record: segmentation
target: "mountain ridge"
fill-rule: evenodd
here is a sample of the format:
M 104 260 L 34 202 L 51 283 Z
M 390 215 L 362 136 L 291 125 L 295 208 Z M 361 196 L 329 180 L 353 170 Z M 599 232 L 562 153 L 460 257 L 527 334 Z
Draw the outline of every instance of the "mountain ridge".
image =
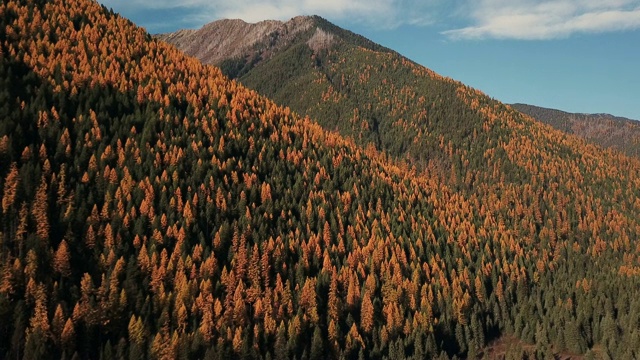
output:
M 535 105 L 523 103 L 514 103 L 508 105 L 518 108 L 531 107 L 535 109 L 539 109 L 542 111 L 546 110 L 552 112 L 556 112 L 569 115 L 582 115 L 587 116 L 607 118 L 611 118 L 616 119 L 620 121 L 640 121 L 640 120 L 612 114 L 608 113 L 600 113 L 578 112 L 574 112 L 553 108 L 546 107 Z
M 237 50 L 233 55 L 226 56 L 212 57 L 206 49 L 196 46 L 187 39 L 178 39 L 169 34 L 160 35 L 159 38 L 172 43 L 188 54 L 196 57 L 205 63 L 219 66 L 226 75 L 232 78 L 236 78 L 259 91 L 286 105 L 292 105 L 276 95 L 277 90 L 265 88 L 260 86 L 252 80 L 255 76 L 246 78 L 253 68 L 288 51 L 293 44 L 305 42 L 309 45 L 313 36 L 313 29 L 320 29 L 330 35 L 334 35 L 334 40 L 348 43 L 383 53 L 388 53 L 402 56 L 390 49 L 380 46 L 361 36 L 335 26 L 325 19 L 318 16 L 301 16 L 287 22 L 279 22 L 281 28 L 292 22 L 303 20 L 306 25 L 303 31 L 298 31 L 292 36 L 282 36 L 283 29 L 274 29 L 264 32 L 261 39 L 252 39 L 251 46 L 242 46 L 233 48 Z M 540 111 L 524 112 L 536 119 L 551 125 L 564 132 L 577 135 L 595 144 L 622 151 L 629 155 L 637 156 L 640 150 L 640 131 L 625 132 L 621 127 L 602 123 L 597 126 L 588 122 L 576 122 L 576 118 L 571 120 L 572 126 L 563 126 L 559 122 L 549 121 L 548 116 L 540 116 Z M 202 29 L 210 27 L 223 27 L 228 20 L 220 20 L 205 25 Z M 215 33 L 201 34 L 202 38 L 217 39 L 221 37 Z M 312 50 L 309 56 L 322 51 L 321 47 Z M 304 113 L 308 110 L 293 106 L 294 109 Z M 289 78 L 289 74 L 280 74 L 283 79 Z M 312 113 L 313 118 L 318 118 L 318 113 Z M 513 104 L 515 109 L 520 110 L 518 104 Z M 291 95 L 296 91 L 289 91 L 287 96 Z M 613 118 L 603 116 L 605 121 Z M 330 51 L 330 46 L 325 45 L 326 50 Z M 614 120 L 625 121 L 621 117 Z M 439 75 L 432 73 L 434 77 Z M 305 38 L 302 42 L 300 37 Z
M 185 53 L 196 57 L 205 63 L 221 67 L 224 73 L 232 78 L 242 76 L 254 66 L 263 61 L 268 59 L 278 52 L 287 49 L 289 45 L 301 36 L 307 39 L 311 48 L 317 45 L 317 41 L 310 41 L 320 32 L 326 36 L 336 36 L 342 41 L 349 41 L 371 49 L 392 52 L 392 50 L 383 47 L 359 35 L 338 27 L 321 17 L 316 15 L 310 16 L 297 16 L 287 21 L 269 20 L 253 23 L 248 23 L 239 19 L 223 19 L 206 24 L 197 30 L 179 30 L 175 32 L 155 35 L 158 39 L 169 42 Z M 215 41 L 210 41 L 206 39 L 220 39 Z M 322 46 L 315 49 L 321 50 Z
M 531 116 L 536 119 L 564 132 L 577 135 L 592 143 L 608 148 L 616 149 L 625 153 L 630 156 L 640 157 L 640 121 L 604 113 L 593 114 L 583 113 L 573 113 L 560 110 L 547 108 L 525 104 L 511 104 L 515 109 Z
M 204 59 L 208 63 L 215 63 L 225 59 L 243 55 L 257 44 L 266 40 L 270 35 L 277 33 L 292 36 L 298 32 L 306 30 L 311 24 L 311 17 L 298 16 L 287 22 L 268 20 L 255 23 L 247 23 L 238 19 L 226 19 L 207 24 L 197 30 L 182 30 L 172 33 L 154 35 L 159 39 L 176 44 L 179 49 L 194 56 Z M 217 43 L 207 43 L 206 39 L 213 36 L 224 40 Z

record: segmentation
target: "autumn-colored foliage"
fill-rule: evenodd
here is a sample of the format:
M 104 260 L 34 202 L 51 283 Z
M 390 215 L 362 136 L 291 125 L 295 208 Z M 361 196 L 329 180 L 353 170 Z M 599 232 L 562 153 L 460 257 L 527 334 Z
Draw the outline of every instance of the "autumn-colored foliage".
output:
M 139 357 L 186 358 L 291 357 L 428 357 L 470 354 L 498 335 L 509 332 L 544 348 L 582 352 L 598 342 L 622 357 L 638 335 L 638 256 L 640 167 L 637 160 L 592 146 L 536 123 L 477 92 L 403 61 L 383 63 L 441 81 L 457 111 L 468 115 L 472 130 L 456 137 L 419 137 L 416 142 L 430 141 L 439 157 L 413 162 L 331 132 L 222 76 L 218 68 L 208 67 L 151 38 L 128 21 L 90 1 L 15 1 L 0 4 L 0 96 L 6 105 L 0 127 L 0 188 L 3 192 L 0 225 L 0 332 L 0 355 L 7 358 L 77 357 L 84 358 Z M 393 110 L 420 102 L 418 93 L 389 87 L 407 98 L 381 96 Z M 405 119 L 396 128 L 426 134 L 431 120 Z M 435 113 L 444 105 L 422 104 Z M 389 56 L 365 50 L 371 57 Z

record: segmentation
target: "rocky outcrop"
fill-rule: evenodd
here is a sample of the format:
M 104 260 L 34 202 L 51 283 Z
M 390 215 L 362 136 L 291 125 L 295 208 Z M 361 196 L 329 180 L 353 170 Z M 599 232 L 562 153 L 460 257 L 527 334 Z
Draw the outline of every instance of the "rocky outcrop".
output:
M 272 53 L 291 42 L 294 37 L 300 33 L 311 29 L 314 25 L 314 17 L 300 16 L 285 22 L 271 20 L 254 23 L 247 23 L 241 20 L 221 20 L 210 23 L 197 30 L 180 30 L 173 33 L 161 34 L 156 37 L 174 45 L 179 49 L 187 54 L 195 57 L 208 64 L 218 64 L 224 60 L 235 58 L 240 58 L 259 53 L 262 58 L 266 58 Z M 310 46 L 321 46 L 331 40 L 332 36 L 324 31 L 317 29 L 314 42 L 310 40 Z

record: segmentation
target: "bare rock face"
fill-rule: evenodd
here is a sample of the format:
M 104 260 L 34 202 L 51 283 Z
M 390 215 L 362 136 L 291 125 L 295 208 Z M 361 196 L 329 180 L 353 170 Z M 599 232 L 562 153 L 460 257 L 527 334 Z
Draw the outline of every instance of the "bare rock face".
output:
M 260 52 L 263 57 L 285 45 L 301 32 L 308 30 L 314 25 L 314 18 L 305 16 L 298 16 L 286 22 L 271 20 L 254 23 L 247 23 L 241 20 L 221 20 L 210 23 L 197 30 L 182 30 L 172 33 L 157 35 L 157 38 L 172 44 L 185 53 L 195 57 L 208 64 L 217 64 L 224 60 L 232 58 L 243 57 L 252 52 Z M 319 29 L 309 42 L 309 46 L 313 48 L 325 46 L 331 42 L 332 36 Z

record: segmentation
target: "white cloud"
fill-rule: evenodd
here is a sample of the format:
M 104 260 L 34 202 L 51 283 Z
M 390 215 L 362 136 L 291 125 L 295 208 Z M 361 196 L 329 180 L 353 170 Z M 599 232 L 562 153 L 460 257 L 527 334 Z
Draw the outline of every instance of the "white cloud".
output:
M 141 12 L 146 9 L 161 10 L 169 10 L 174 9 L 176 14 L 181 19 L 166 19 L 177 24 L 193 23 L 193 27 L 198 27 L 208 22 L 223 18 L 235 19 L 239 18 L 251 23 L 271 19 L 280 20 L 287 20 L 298 15 L 318 15 L 335 20 L 347 20 L 377 27 L 392 28 L 404 24 L 423 25 L 432 23 L 435 16 L 435 9 L 448 0 L 352 0 L 348 1 L 340 0 L 191 0 L 177 2 L 173 0 L 98 0 L 103 4 L 126 16 L 128 12 Z
M 578 33 L 593 33 L 640 29 L 640 0 L 349 0 L 182 0 L 177 2 L 173 0 L 98 0 L 103 4 L 126 16 L 134 19 L 139 25 L 147 27 L 151 31 L 172 31 L 182 28 L 197 28 L 209 22 L 223 18 L 239 18 L 251 23 L 267 19 L 286 20 L 298 15 L 319 15 L 334 21 L 343 21 L 362 24 L 374 28 L 393 28 L 403 25 L 423 26 L 438 23 L 438 27 L 456 27 L 451 23 L 460 24 L 458 28 L 442 32 L 450 39 L 485 39 L 489 38 L 538 40 L 568 37 Z
M 467 0 L 462 11 L 466 12 L 471 21 L 472 25 L 458 29 L 442 32 L 452 39 L 484 39 L 489 38 L 537 40 L 564 38 L 579 33 L 598 33 L 636 29 L 640 29 L 640 0 Z

